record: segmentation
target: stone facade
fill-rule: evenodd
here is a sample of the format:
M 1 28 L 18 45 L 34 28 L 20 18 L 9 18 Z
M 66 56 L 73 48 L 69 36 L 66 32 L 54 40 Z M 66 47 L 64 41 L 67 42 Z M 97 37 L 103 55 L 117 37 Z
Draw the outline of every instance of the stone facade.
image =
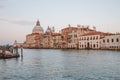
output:
M 61 40 L 61 34 L 59 33 L 53 33 L 52 36 L 53 48 L 62 48 L 62 44 L 61 42 L 62 38 Z
M 36 23 L 36 25 L 33 29 L 31 34 L 29 34 L 26 36 L 26 40 L 23 45 L 24 48 L 39 48 L 43 47 L 42 40 L 44 31 L 40 24 L 39 19 Z
M 79 49 L 100 49 L 100 39 L 105 36 L 106 33 L 94 31 L 89 33 L 88 33 L 80 36 L 79 41 Z
M 33 28 L 32 33 L 27 35 L 26 38 L 26 40 L 23 45 L 24 48 L 63 48 L 67 49 L 65 48 L 76 49 L 120 49 L 120 34 L 115 35 L 111 35 L 111 33 L 107 33 L 96 31 L 96 27 L 93 27 L 93 29 L 90 29 L 89 26 L 79 25 L 78 25 L 75 27 L 71 26 L 70 24 L 65 28 L 61 29 L 61 31 L 59 33 L 55 32 L 55 31 L 54 27 L 49 27 L 49 25 L 47 29 L 44 34 L 44 31 L 40 24 L 39 19 L 36 23 L 35 27 Z
M 41 35 L 38 33 L 31 33 L 33 34 L 29 34 L 26 36 L 26 40 L 24 44 L 24 47 L 29 48 L 38 48 L 42 47 L 40 39 L 41 39 L 42 35 Z
M 79 44 L 79 39 L 80 35 L 81 35 L 94 31 L 93 29 L 89 29 L 89 26 L 77 25 L 77 27 L 72 27 L 71 25 L 67 25 L 69 26 L 61 30 L 62 37 L 63 43 L 64 41 L 63 47 L 65 44 L 65 48 L 76 48 L 77 49 L 79 45 L 78 42 Z
M 113 34 L 115 35 L 111 35 L 105 36 L 105 37 L 101 39 L 101 49 L 119 49 L 120 51 L 120 34 Z

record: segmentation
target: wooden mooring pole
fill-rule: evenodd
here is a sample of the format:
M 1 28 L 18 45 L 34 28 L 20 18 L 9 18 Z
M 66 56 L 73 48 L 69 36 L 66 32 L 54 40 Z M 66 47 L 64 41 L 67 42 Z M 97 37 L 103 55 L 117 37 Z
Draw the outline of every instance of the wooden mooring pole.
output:
M 21 45 L 21 57 L 23 57 L 23 47 Z

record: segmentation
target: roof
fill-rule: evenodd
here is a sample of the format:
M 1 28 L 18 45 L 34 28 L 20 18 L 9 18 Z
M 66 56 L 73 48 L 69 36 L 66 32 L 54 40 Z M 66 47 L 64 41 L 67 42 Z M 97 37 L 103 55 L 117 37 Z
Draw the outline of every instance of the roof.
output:
M 82 36 L 95 35 L 107 35 L 107 33 L 96 31 L 95 31 L 81 35 Z
M 72 29 L 77 29 L 77 27 L 70 27 L 72 26 L 64 28 L 61 30 Z
M 52 33 L 52 36 L 61 36 L 61 34 L 59 33 Z
M 85 30 L 94 31 L 94 30 L 87 27 L 83 27 L 79 28 L 78 27 L 74 27 L 68 26 L 70 27 L 63 28 L 62 31 L 65 30 L 74 30 L 72 29 L 76 30 L 74 29 L 80 29 Z

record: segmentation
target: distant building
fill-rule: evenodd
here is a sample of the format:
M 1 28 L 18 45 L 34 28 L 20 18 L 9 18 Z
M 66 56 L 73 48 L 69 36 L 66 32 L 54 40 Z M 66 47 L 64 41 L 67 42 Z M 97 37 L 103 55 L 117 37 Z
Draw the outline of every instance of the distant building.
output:
M 39 20 L 37 20 L 36 24 L 32 31 L 32 33 L 36 33 L 43 34 L 44 32 L 44 31 L 40 24 Z
M 23 47 L 23 43 L 18 43 L 17 40 L 15 40 L 13 46 L 14 47 L 20 47 L 18 48 Z
M 26 37 L 26 39 L 24 47 L 31 48 L 38 48 L 43 47 L 39 44 L 41 44 L 40 40 L 42 37 L 43 36 L 38 33 L 31 33 L 33 34 L 28 34 Z
M 115 35 L 111 35 L 105 36 L 105 37 L 101 39 L 101 49 L 119 49 L 120 51 L 120 34 L 113 34 Z
M 23 47 L 28 48 L 39 48 L 43 47 L 42 42 L 43 35 L 44 31 L 40 24 L 39 19 L 36 23 L 35 27 L 33 28 L 32 33 L 27 35 L 26 37 L 26 41 L 24 43 Z
M 70 48 L 77 48 L 78 38 L 78 33 L 77 35 L 78 28 L 76 27 L 69 27 L 70 29 L 68 32 L 68 43 L 67 47 Z
M 54 33 L 55 29 L 54 31 L 54 27 L 52 27 L 52 28 L 48 26 L 48 27 L 43 36 L 43 48 L 53 48 L 53 45 L 52 40 L 53 42 L 52 37 L 52 33 Z
M 59 33 L 53 33 L 52 36 L 52 40 L 53 48 L 62 48 L 61 38 L 61 34 Z
M 77 25 L 77 27 L 72 27 L 69 23 L 68 27 L 64 28 L 61 30 L 62 38 L 63 48 L 78 48 L 79 44 L 78 46 L 79 42 L 79 39 L 80 35 L 86 34 L 87 33 L 95 31 L 93 29 L 89 29 L 88 25 L 87 27 L 82 25 Z
M 81 35 L 79 39 L 79 49 L 100 49 L 101 45 L 100 47 L 101 42 L 100 44 L 101 37 L 102 39 L 106 34 L 106 33 L 95 31 L 85 34 Z
M 89 26 L 82 25 L 78 25 L 75 27 L 71 26 L 70 24 L 66 27 L 60 30 L 62 31 L 58 32 L 60 33 L 56 32 L 55 31 L 54 25 L 53 27 L 49 27 L 49 25 L 44 33 L 44 31 L 40 24 L 39 20 L 37 20 L 35 27 L 33 29 L 31 34 L 26 35 L 26 39 L 24 43 L 25 44 L 19 43 L 16 42 L 18 41 L 15 41 L 14 46 L 19 46 L 17 47 L 23 46 L 25 48 L 64 48 L 79 49 L 77 48 L 82 49 L 120 49 L 120 34 L 114 35 L 110 33 L 107 33 L 96 31 L 96 27 L 94 25 L 92 30 L 91 28 L 90 30 Z

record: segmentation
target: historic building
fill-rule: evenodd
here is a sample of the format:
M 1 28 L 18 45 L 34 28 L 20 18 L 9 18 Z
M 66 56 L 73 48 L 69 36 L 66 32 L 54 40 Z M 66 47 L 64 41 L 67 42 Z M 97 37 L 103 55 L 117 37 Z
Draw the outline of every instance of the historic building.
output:
M 77 48 L 78 38 L 78 32 L 77 34 L 78 28 L 76 27 L 68 27 L 70 28 L 68 32 L 68 36 L 67 40 L 68 38 L 68 43 L 67 47 L 70 48 Z
M 62 44 L 63 48 L 78 48 L 79 44 L 78 45 L 79 41 L 79 37 L 84 34 L 91 32 L 96 31 L 95 27 L 94 29 L 90 29 L 89 26 L 79 25 L 76 26 L 78 27 L 73 27 L 70 25 L 68 25 L 68 27 L 62 29 L 61 32 L 62 38 L 62 42 L 63 46 Z
M 111 34 L 113 35 L 108 35 L 101 39 L 101 49 L 117 49 L 115 50 L 119 49 L 120 51 L 120 34 Z
M 44 31 L 40 24 L 39 19 L 36 23 L 35 27 L 33 28 L 32 33 L 27 35 L 26 37 L 26 41 L 24 42 L 23 47 L 28 48 L 39 48 L 43 47 L 42 41 L 43 42 L 42 40 Z
M 100 44 L 101 46 L 101 41 L 100 43 L 101 39 L 101 38 L 106 37 L 104 36 L 108 34 L 106 33 L 95 31 L 85 34 L 81 35 L 79 39 L 79 49 L 100 49 L 101 48 Z
M 52 40 L 53 48 L 62 48 L 61 37 L 61 33 L 53 33 L 52 36 Z
M 13 46 L 14 47 L 20 47 L 18 48 L 23 47 L 23 43 L 18 43 L 17 40 L 15 40 Z
M 46 31 L 43 36 L 43 48 L 53 48 L 53 46 L 52 33 L 56 32 L 55 31 L 53 26 L 52 28 L 48 26 L 47 30 Z
M 53 27 L 49 27 L 49 25 L 45 32 L 44 34 L 44 31 L 40 24 L 39 19 L 36 23 L 35 27 L 33 29 L 31 34 L 26 35 L 26 39 L 23 45 L 22 44 L 18 44 L 15 40 L 14 46 L 16 45 L 20 47 L 21 45 L 25 48 L 66 48 L 79 49 L 77 48 L 82 49 L 120 49 L 120 34 L 112 35 L 114 34 L 108 33 L 107 33 L 96 31 L 96 27 L 93 27 L 93 29 L 90 29 L 89 26 L 82 25 L 78 25 L 75 27 L 74 27 L 69 24 L 68 27 L 61 29 L 61 31 L 59 33 L 55 32 L 55 28 Z
M 32 31 L 32 33 L 36 33 L 43 34 L 44 32 L 44 31 L 40 24 L 39 20 L 37 20 L 36 24 Z

